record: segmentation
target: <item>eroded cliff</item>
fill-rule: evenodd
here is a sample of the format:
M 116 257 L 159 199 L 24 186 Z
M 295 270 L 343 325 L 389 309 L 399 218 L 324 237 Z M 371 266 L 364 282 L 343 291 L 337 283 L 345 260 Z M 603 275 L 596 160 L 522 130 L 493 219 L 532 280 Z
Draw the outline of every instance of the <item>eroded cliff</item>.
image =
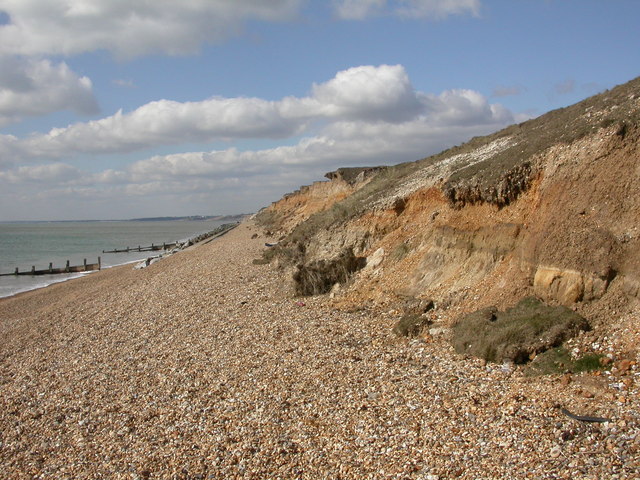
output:
M 552 305 L 565 305 L 587 317 L 592 325 L 605 331 L 623 323 L 631 332 L 626 348 L 631 348 L 638 332 L 637 307 L 640 289 L 640 104 L 640 78 L 584 101 L 468 143 L 416 162 L 375 169 L 346 169 L 328 175 L 329 181 L 313 184 L 274 203 L 257 216 L 280 241 L 265 255 L 287 271 L 295 294 L 330 293 L 337 306 L 344 308 L 367 308 L 382 311 L 400 310 L 407 298 L 432 299 L 436 306 L 433 315 L 446 324 L 463 313 L 492 305 L 503 309 L 532 294 Z

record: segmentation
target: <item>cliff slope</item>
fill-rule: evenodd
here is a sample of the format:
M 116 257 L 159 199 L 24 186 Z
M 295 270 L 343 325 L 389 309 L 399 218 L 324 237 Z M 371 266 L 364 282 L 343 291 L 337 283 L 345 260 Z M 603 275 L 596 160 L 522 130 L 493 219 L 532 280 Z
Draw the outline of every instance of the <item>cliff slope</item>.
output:
M 428 315 L 446 327 L 462 314 L 493 305 L 501 310 L 528 296 L 536 296 L 549 305 L 565 305 L 585 317 L 593 328 L 588 340 L 615 336 L 614 350 L 635 353 L 640 330 L 638 319 L 640 288 L 640 78 L 578 103 L 464 144 L 419 161 L 374 169 L 346 169 L 328 174 L 330 181 L 320 182 L 289 195 L 262 211 L 257 217 L 279 243 L 264 254 L 287 272 L 294 295 L 330 294 L 339 308 L 366 308 L 387 315 L 401 315 L 408 301 L 431 300 L 436 307 Z

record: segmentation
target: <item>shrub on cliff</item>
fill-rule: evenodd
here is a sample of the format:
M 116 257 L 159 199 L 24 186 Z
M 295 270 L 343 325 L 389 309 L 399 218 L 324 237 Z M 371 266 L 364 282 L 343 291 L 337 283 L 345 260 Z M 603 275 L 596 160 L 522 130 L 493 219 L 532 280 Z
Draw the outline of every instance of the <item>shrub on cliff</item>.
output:
M 282 220 L 282 214 L 271 209 L 265 208 L 256 214 L 255 219 L 256 224 L 261 227 L 270 235 L 275 231 L 276 231 L 280 228 L 280 224 Z
M 336 283 L 343 283 L 347 281 L 352 273 L 363 268 L 366 262 L 366 258 L 354 256 L 353 250 L 347 249 L 333 259 L 329 260 L 320 260 L 298 265 L 293 276 L 296 295 L 307 296 L 328 293 Z
M 485 308 L 464 316 L 454 325 L 452 343 L 458 353 L 471 355 L 483 358 L 488 361 L 499 362 L 509 360 L 515 363 L 526 363 L 534 355 L 559 345 L 564 341 L 574 336 L 581 330 L 586 330 L 590 327 L 585 319 L 570 309 L 562 306 L 550 307 L 534 297 L 527 297 L 511 308 L 501 312 L 494 307 Z

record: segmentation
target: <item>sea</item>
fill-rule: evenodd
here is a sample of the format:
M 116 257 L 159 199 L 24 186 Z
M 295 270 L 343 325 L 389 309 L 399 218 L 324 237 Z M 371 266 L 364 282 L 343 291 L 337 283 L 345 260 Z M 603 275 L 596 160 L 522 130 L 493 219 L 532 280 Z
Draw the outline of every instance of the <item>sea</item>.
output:
M 97 263 L 100 256 L 102 268 L 136 262 L 161 253 L 163 251 L 119 253 L 102 253 L 106 250 L 122 249 L 179 242 L 213 230 L 224 223 L 233 223 L 228 220 L 208 220 L 81 221 L 0 223 L 0 274 L 11 273 L 17 268 L 21 271 L 30 271 L 33 265 L 38 270 L 46 270 L 52 262 L 54 268 L 64 268 L 68 260 L 72 266 L 83 265 L 85 258 L 88 264 Z M 0 298 L 14 295 L 18 293 L 44 287 L 50 284 L 68 280 L 92 273 L 6 276 L 0 275 Z

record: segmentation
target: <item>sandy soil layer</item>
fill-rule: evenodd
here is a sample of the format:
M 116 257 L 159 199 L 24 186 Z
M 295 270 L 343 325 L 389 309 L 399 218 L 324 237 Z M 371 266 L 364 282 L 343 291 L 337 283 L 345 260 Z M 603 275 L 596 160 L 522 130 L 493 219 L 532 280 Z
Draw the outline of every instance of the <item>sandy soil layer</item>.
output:
M 152 478 L 357 479 L 538 478 L 624 479 L 640 477 L 640 412 L 635 367 L 618 378 L 615 374 L 528 378 L 518 369 L 457 357 L 442 334 L 415 340 L 398 339 L 390 332 L 396 318 L 364 309 L 350 312 L 333 309 L 327 297 L 293 299 L 283 293 L 282 281 L 270 266 L 251 264 L 259 256 L 265 237 L 251 238 L 256 231 L 248 221 L 218 240 L 174 255 L 141 271 L 124 266 L 0 301 L 0 469 L 3 478 L 86 478 L 143 479 Z M 610 417 L 610 422 L 598 424 L 574 421 L 560 412 L 558 404 L 575 413 Z

